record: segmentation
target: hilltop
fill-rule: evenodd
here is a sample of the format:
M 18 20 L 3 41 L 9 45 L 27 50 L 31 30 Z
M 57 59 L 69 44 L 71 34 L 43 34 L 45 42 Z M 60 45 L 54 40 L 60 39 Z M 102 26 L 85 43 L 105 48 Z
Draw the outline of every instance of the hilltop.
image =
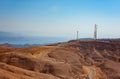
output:
M 1 76 L 0 74 L 0 79 L 25 79 L 70 79 L 120 79 L 120 40 L 118 39 L 116 40 L 85 40 L 87 41 L 79 40 L 74 40 L 64 43 L 60 43 L 51 45 L 43 46 L 33 46 L 22 48 L 16 48 L 8 46 L 0 46 L 0 70 Z

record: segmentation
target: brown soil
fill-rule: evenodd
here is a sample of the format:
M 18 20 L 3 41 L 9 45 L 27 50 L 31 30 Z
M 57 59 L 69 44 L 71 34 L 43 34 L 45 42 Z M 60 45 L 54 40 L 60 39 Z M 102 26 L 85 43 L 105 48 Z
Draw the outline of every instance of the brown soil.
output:
M 84 41 L 74 40 L 66 43 L 54 45 L 42 46 L 38 46 L 22 48 L 16 48 L 5 46 L 0 46 L 0 79 L 89 79 L 90 74 L 90 72 L 93 79 L 120 79 L 120 40 L 104 40 L 88 41 Z M 92 72 L 91 73 L 91 68 L 94 71 Z

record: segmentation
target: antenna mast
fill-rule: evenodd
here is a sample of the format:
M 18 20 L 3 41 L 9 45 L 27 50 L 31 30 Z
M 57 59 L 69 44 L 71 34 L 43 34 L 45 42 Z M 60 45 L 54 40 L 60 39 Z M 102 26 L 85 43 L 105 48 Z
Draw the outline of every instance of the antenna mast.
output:
M 79 37 L 79 31 L 77 31 L 77 39 L 76 37 L 77 41 Z
M 96 41 L 97 37 L 97 25 L 95 23 L 94 32 L 94 38 Z

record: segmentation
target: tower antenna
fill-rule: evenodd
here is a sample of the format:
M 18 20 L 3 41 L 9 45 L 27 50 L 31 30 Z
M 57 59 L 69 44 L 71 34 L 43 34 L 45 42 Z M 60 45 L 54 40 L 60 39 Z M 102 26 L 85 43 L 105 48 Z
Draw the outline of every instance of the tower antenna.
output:
M 94 40 L 98 39 L 97 38 L 97 24 L 95 24 L 94 31 Z
M 78 40 L 79 36 L 79 31 L 77 31 L 77 35 L 76 39 Z

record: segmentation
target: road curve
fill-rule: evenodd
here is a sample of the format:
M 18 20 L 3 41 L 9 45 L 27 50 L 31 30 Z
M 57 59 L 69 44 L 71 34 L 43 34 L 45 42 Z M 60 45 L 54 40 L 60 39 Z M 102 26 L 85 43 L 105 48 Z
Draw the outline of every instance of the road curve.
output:
M 94 73 L 94 69 L 90 67 L 89 66 L 89 71 L 88 78 L 91 79 L 95 79 L 93 77 Z

